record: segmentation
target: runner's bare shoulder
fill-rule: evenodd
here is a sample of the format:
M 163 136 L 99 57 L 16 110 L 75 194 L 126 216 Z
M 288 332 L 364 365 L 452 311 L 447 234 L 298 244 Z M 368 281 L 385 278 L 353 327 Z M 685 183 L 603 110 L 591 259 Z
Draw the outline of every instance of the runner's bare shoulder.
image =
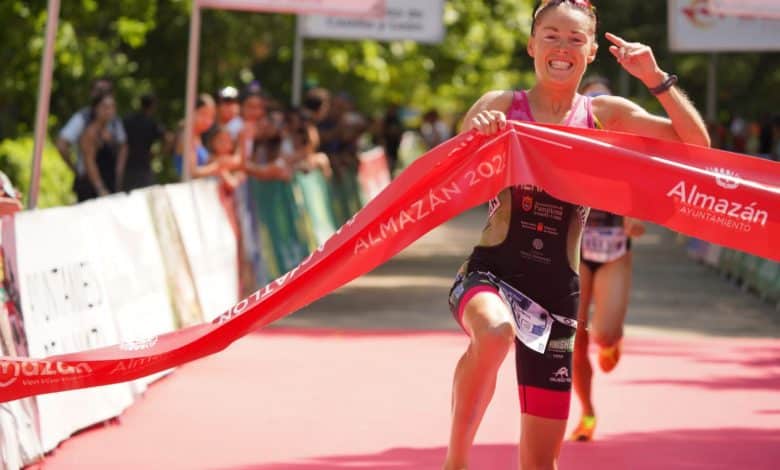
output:
M 647 111 L 637 104 L 623 97 L 611 95 L 602 95 L 592 98 L 592 105 L 593 113 L 605 129 L 621 130 L 620 126 L 627 118 L 637 115 L 648 115 Z
M 506 113 L 508 111 L 513 99 L 514 93 L 512 90 L 494 90 L 486 93 L 479 99 L 475 105 L 475 107 L 479 107 L 478 111 L 489 110 L 494 110 Z
M 481 112 L 486 111 L 500 111 L 507 114 L 513 98 L 513 91 L 509 90 L 497 90 L 490 91 L 482 95 L 471 107 L 463 120 L 463 126 L 462 131 L 468 131 L 471 127 L 470 121 Z

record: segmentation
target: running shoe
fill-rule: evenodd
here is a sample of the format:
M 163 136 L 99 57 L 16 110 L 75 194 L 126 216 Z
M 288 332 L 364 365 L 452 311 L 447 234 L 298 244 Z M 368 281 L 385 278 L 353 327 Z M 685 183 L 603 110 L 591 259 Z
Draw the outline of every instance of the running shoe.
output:
M 595 416 L 583 416 L 580 421 L 577 427 L 572 433 L 570 437 L 570 441 L 588 442 L 592 440 L 596 425 L 596 420 Z
M 609 372 L 615 368 L 619 361 L 621 356 L 622 342 L 621 340 L 614 345 L 610 347 L 600 349 L 598 355 L 598 362 L 602 371 Z

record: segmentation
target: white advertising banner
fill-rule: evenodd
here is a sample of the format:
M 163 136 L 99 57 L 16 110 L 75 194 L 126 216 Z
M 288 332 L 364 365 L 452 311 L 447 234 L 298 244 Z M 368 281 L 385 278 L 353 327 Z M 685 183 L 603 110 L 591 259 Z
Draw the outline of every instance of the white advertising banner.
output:
M 262 12 L 271 12 L 301 14 L 315 13 L 319 14 L 353 16 L 372 17 L 381 16 L 385 0 L 196 0 L 199 7 L 229 10 L 236 10 Z
M 410 40 L 426 43 L 437 43 L 443 40 L 445 32 L 443 21 L 443 0 L 386 0 L 386 11 L 384 17 L 375 19 L 338 17 L 330 16 L 309 15 L 302 17 L 301 26 L 301 32 L 304 37 L 344 39 L 373 39 L 382 41 L 403 40 Z
M 740 16 L 721 14 L 716 14 L 707 1 L 697 0 L 668 0 L 668 18 L 670 49 L 679 52 L 715 52 L 776 51 L 780 50 L 780 18 L 753 16 Z
M 167 185 L 166 189 L 187 256 L 205 321 L 213 320 L 238 301 L 238 268 L 236 238 L 224 209 L 221 205 L 217 189 L 217 181 L 212 179 L 201 179 L 186 183 Z
M 101 274 L 100 261 L 89 232 L 94 229 L 83 215 L 81 206 L 73 206 L 18 213 L 15 217 L 15 233 L 18 280 L 25 333 L 30 357 L 43 357 L 86 350 L 119 343 L 119 334 L 107 297 L 106 286 Z M 129 384 L 117 384 L 108 386 L 41 395 L 37 397 L 41 439 L 44 452 L 51 450 L 76 431 L 117 416 L 133 402 L 133 396 Z M 63 377 L 71 370 L 56 363 L 44 368 L 13 368 L 7 363 L 0 362 L 0 372 L 4 385 L 16 380 L 35 381 L 46 381 L 48 376 Z
M 42 459 L 43 453 L 38 435 L 38 413 L 34 396 L 0 404 L 0 441 L 2 461 L 6 468 L 16 469 L 24 467 Z M 3 216 L 2 223 L 0 247 L 2 254 L 3 281 L 2 292 L 2 304 L 0 308 L 0 330 L 2 330 L 2 341 L 0 341 L 0 353 L 4 356 L 27 356 L 27 347 L 22 320 L 17 307 L 18 295 L 18 267 L 16 257 L 14 218 L 10 216 Z M 4 386 L 11 378 L 1 377 L 0 387 Z
M 163 186 L 157 186 L 134 191 L 134 193 L 141 194 L 146 198 L 150 211 L 165 268 L 169 299 L 174 311 L 177 327 L 182 328 L 202 323 L 203 319 L 201 308 L 186 253 L 178 226 L 169 200 L 168 193 Z
M 108 304 L 118 327 L 119 339 L 123 346 L 131 350 L 144 348 L 154 343 L 157 336 L 175 330 L 174 317 L 167 289 L 165 272 L 161 254 L 145 195 L 140 193 L 127 194 L 122 193 L 81 204 L 82 216 L 87 220 L 91 230 L 84 234 L 95 251 L 102 279 L 105 283 Z M 135 392 L 142 392 L 148 384 L 159 378 L 163 373 L 134 381 Z
M 21 447 L 17 435 L 16 427 L 14 423 L 15 417 L 11 412 L 9 406 L 4 404 L 5 409 L 0 409 L 0 469 L 16 470 L 22 468 L 25 464 L 20 453 Z

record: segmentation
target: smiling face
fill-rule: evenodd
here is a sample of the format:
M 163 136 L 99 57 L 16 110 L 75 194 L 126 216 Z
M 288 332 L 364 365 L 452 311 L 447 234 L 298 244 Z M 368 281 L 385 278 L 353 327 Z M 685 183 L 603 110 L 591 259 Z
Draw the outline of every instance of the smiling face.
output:
M 576 89 L 587 67 L 595 58 L 597 47 L 595 40 L 595 20 L 581 9 L 564 4 L 551 7 L 540 13 L 536 20 L 533 34 L 529 40 L 527 49 L 529 54 L 534 60 L 535 70 L 538 81 L 548 86 L 571 88 Z

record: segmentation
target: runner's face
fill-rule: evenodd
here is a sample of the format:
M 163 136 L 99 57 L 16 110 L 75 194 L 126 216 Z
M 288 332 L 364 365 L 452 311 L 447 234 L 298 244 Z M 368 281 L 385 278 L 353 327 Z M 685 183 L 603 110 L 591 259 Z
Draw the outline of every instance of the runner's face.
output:
M 534 34 L 529 40 L 527 51 L 534 60 L 535 70 L 538 81 L 547 85 L 576 89 L 589 63 L 595 59 L 597 47 L 594 36 L 594 24 L 593 19 L 580 9 L 567 6 L 563 4 L 543 12 L 536 25 Z

